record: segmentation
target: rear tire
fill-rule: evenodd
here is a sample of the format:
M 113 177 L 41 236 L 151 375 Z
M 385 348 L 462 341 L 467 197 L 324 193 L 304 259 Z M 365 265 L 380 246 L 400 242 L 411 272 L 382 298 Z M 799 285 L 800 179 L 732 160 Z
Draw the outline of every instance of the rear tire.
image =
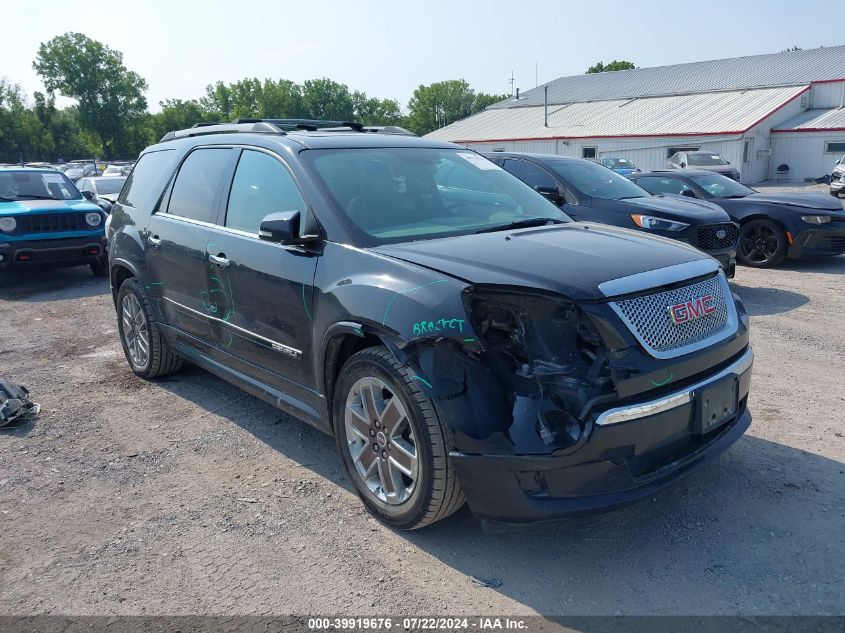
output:
M 769 268 L 781 264 L 786 258 L 788 246 L 787 237 L 782 227 L 773 221 L 764 219 L 754 219 L 742 224 L 740 228 L 740 237 L 737 249 L 737 261 L 746 266 L 760 268 Z
M 169 348 L 154 316 L 149 299 L 145 292 L 143 284 L 136 278 L 130 277 L 121 284 L 118 294 L 116 307 L 119 334 L 124 353 L 133 372 L 140 377 L 148 379 L 169 374 L 181 369 L 183 359 Z
M 352 356 L 341 369 L 334 392 L 333 405 L 335 439 L 349 477 L 368 510 L 389 525 L 402 529 L 418 529 L 444 519 L 462 507 L 464 499 L 458 480 L 449 463 L 442 424 L 432 400 L 423 393 L 413 375 L 386 347 L 379 346 L 360 351 Z

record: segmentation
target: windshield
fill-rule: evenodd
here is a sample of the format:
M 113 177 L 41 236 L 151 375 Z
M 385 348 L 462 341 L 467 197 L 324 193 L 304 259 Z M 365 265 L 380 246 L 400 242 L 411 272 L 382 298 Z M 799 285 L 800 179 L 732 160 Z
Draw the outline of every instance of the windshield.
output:
M 544 162 L 558 174 L 568 187 L 584 195 L 607 199 L 621 199 L 643 197 L 649 197 L 649 193 L 628 179 L 607 168 L 593 162 L 572 160 L 564 161 L 550 159 Z
M 688 159 L 688 166 L 699 166 L 722 165 L 726 165 L 728 164 L 719 154 L 703 153 L 689 153 L 687 157 Z
M 112 194 L 119 193 L 121 190 L 126 178 L 120 177 L 112 177 L 96 180 L 96 187 L 98 194 Z
M 482 156 L 470 151 L 417 148 L 384 148 L 305 151 L 302 155 L 325 186 L 359 242 L 366 246 L 466 234 L 529 220 L 571 221 L 559 208 L 519 180 Z
M 744 197 L 755 192 L 755 191 L 727 177 L 714 173 L 714 174 L 691 176 L 689 179 L 716 198 Z
M 606 167 L 612 169 L 635 169 L 634 164 L 630 161 L 624 158 L 601 158 L 601 164 Z
M 56 171 L 47 172 L 3 171 L 0 175 L 0 202 L 19 200 L 46 199 L 64 200 L 82 198 L 81 194 L 66 176 L 60 172 Z

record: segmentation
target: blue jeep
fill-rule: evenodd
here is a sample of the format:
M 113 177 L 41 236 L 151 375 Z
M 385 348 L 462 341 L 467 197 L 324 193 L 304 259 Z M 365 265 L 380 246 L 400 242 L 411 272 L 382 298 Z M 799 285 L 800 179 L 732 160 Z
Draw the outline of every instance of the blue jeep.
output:
M 0 169 L 0 275 L 10 269 L 38 263 L 57 265 L 89 265 L 95 275 L 107 274 L 107 261 L 105 231 L 104 227 L 106 216 L 99 206 L 86 200 L 69 179 L 58 170 L 6 167 Z

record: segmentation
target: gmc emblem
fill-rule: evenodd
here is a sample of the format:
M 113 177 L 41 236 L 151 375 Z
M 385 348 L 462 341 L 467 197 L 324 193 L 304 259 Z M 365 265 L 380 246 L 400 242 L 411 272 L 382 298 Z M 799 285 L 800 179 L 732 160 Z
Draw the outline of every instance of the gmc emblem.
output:
M 717 308 L 713 305 L 715 300 L 713 296 L 708 294 L 690 300 L 685 302 L 667 306 L 671 319 L 677 325 L 715 313 Z

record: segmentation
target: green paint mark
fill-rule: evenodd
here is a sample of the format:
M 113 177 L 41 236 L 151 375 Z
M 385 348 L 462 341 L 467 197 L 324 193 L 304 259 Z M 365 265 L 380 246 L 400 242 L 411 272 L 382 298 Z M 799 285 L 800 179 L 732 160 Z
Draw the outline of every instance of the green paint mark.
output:
M 363 338 L 364 337 L 364 333 L 363 332 L 360 328 L 356 328 L 353 330 L 355 335 Z
M 445 279 L 441 279 L 419 286 L 396 292 L 391 298 L 386 307 L 384 312 L 382 324 L 386 326 L 386 320 L 388 312 L 394 300 L 400 295 L 416 291 L 427 287 L 436 284 L 449 282 Z
M 306 287 L 305 283 L 302 283 L 302 300 L 304 308 L 309 320 L 313 320 L 308 307 L 306 299 Z
M 154 286 L 158 286 L 163 285 L 163 282 L 151 282 L 150 286 L 151 285 Z
M 467 338 L 463 339 L 463 342 L 472 343 L 470 342 L 474 342 L 477 340 L 474 338 Z
M 671 372 L 668 377 L 663 381 L 661 382 L 657 382 L 653 380 L 650 382 L 656 387 L 660 387 L 665 385 L 669 383 L 673 378 L 673 374 Z
M 424 384 L 429 388 L 432 388 L 432 385 L 426 380 L 419 376 L 415 375 L 411 377 L 417 380 L 418 380 Z
M 227 347 L 231 347 L 231 346 L 233 342 L 233 336 L 231 332 L 228 333 L 228 338 Z
M 456 318 L 441 318 L 436 321 L 422 321 L 414 323 L 412 327 L 413 336 L 419 336 L 423 334 L 434 334 L 442 332 L 446 330 L 452 330 L 456 329 L 462 332 L 465 320 Z

